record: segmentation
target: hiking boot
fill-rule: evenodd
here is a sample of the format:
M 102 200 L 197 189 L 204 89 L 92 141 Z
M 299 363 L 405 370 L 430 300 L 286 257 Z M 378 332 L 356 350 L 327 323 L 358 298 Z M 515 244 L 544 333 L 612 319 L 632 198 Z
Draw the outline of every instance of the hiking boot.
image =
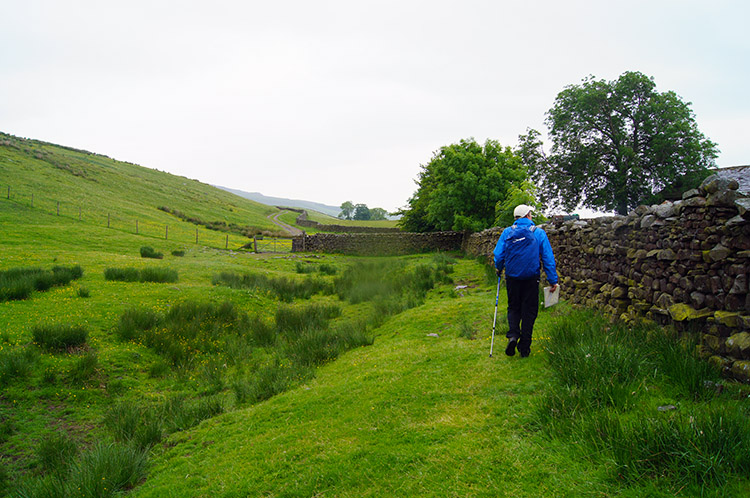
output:
M 515 355 L 517 342 L 517 338 L 513 338 L 509 339 L 508 344 L 505 350 L 505 354 L 508 356 L 512 356 Z
M 522 351 L 519 349 L 520 356 L 521 358 L 525 358 L 529 356 L 530 354 L 530 350 L 526 350 Z

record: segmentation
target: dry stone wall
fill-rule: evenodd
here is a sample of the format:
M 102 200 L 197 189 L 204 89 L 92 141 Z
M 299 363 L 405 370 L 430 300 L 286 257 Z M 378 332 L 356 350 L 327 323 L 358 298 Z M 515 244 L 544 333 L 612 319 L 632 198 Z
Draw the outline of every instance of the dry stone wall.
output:
M 723 368 L 725 374 L 746 382 L 750 381 L 750 297 L 748 286 L 750 279 L 750 199 L 738 191 L 738 182 L 713 176 L 707 179 L 700 188 L 685 193 L 682 200 L 648 207 L 641 206 L 626 216 L 574 221 L 544 225 L 554 250 L 561 280 L 561 295 L 573 303 L 596 308 L 628 322 L 648 320 L 700 334 L 702 352 Z M 489 256 L 502 230 L 496 228 L 472 235 L 464 246 L 469 254 Z

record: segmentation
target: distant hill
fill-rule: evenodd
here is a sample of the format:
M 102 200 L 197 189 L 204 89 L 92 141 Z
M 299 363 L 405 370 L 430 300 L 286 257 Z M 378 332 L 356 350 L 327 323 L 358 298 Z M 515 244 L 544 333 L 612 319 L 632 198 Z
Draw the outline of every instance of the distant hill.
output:
M 216 187 L 253 201 L 271 206 L 291 207 L 316 211 L 333 217 L 337 217 L 341 211 L 339 207 L 309 201 L 266 196 L 258 192 L 248 192 L 221 186 Z

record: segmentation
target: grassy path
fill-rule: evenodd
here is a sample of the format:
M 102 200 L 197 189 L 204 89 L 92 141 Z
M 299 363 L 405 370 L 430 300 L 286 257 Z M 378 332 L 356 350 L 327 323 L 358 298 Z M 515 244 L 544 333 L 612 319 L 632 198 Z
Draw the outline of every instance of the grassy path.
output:
M 338 497 L 433 496 L 603 496 L 600 469 L 591 469 L 545 439 L 533 427 L 533 412 L 538 391 L 548 376 L 540 341 L 529 359 L 507 358 L 501 353 L 488 358 L 489 332 L 494 295 L 485 289 L 474 289 L 466 297 L 434 299 L 385 323 L 374 346 L 353 351 L 320 370 L 317 378 L 305 386 L 255 406 L 207 421 L 195 430 L 173 435 L 169 447 L 156 457 L 149 479 L 132 494 L 137 497 L 332 496 Z M 481 331 L 476 341 L 458 337 L 458 317 L 467 317 Z M 542 313 L 538 330 L 542 336 L 546 320 Z

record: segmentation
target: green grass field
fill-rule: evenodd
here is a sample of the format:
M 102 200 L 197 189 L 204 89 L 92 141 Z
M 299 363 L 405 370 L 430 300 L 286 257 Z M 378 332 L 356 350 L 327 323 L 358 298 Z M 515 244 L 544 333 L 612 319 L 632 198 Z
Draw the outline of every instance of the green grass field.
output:
M 693 360 L 691 348 L 654 331 L 621 329 L 591 313 L 571 310 L 565 303 L 540 313 L 530 358 L 504 356 L 505 297 L 501 294 L 494 358 L 488 357 L 497 280 L 478 261 L 452 255 L 421 255 L 398 258 L 361 258 L 336 255 L 258 254 L 237 250 L 247 239 L 230 231 L 227 251 L 223 233 L 206 230 L 216 244 L 180 241 L 63 215 L 34 201 L 34 206 L 0 196 L 0 273 L 17 268 L 82 268 L 81 277 L 0 304 L 0 495 L 14 496 L 272 497 L 447 496 L 601 497 L 746 496 L 750 493 L 749 389 L 722 380 Z M 28 154 L 0 145 L 0 168 L 9 183 L 52 195 L 58 182 L 95 200 L 100 214 L 118 209 L 138 218 L 184 225 L 188 233 L 196 227 L 156 209 L 160 199 L 184 213 L 196 213 L 203 219 L 267 228 L 263 208 L 199 183 L 119 163 L 111 168 L 130 172 L 127 187 L 105 182 L 105 166 L 96 182 L 41 160 L 27 168 Z M 141 281 L 140 276 L 170 274 L 168 282 Z M 152 183 L 165 185 L 161 198 L 148 192 Z M 133 281 L 104 278 L 106 274 L 136 275 Z M 193 193 L 179 189 L 187 181 Z

